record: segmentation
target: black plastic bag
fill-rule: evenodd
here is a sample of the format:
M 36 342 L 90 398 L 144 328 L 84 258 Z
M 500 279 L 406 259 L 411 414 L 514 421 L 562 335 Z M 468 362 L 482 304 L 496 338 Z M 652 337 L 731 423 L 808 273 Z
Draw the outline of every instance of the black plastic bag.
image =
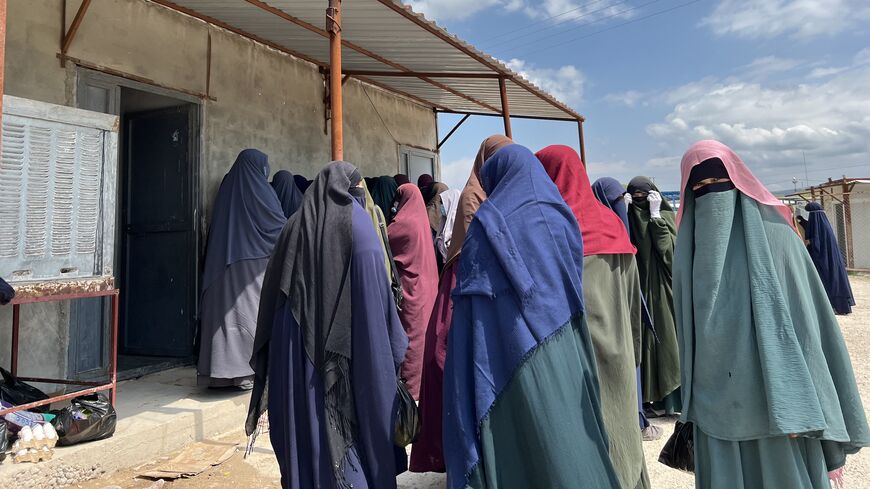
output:
M 59 437 L 58 444 L 64 446 L 72 445 L 84 442 L 99 440 L 111 437 L 115 432 L 117 416 L 114 408 L 102 392 L 90 395 L 77 397 L 72 401 L 71 405 L 59 411 L 57 417 L 53 422 Z
M 6 423 L 0 418 L 0 463 L 2 463 L 6 457 L 6 452 L 9 448 L 7 428 Z
M 13 405 L 18 406 L 42 400 L 48 399 L 48 395 L 35 387 L 20 381 L 9 372 L 4 369 L 0 368 L 0 375 L 2 375 L 2 382 L 0 382 L 0 399 Z M 46 412 L 47 405 L 42 407 L 32 408 L 31 411 L 38 412 Z
M 694 461 L 694 450 L 693 427 L 693 423 L 683 423 L 677 420 L 673 435 L 668 439 L 661 452 L 659 458 L 659 462 L 676 469 L 693 473 L 695 468 Z
M 394 434 L 394 444 L 399 447 L 403 448 L 416 441 L 419 434 L 421 425 L 418 407 L 408 390 L 403 380 L 398 379 L 398 409 Z

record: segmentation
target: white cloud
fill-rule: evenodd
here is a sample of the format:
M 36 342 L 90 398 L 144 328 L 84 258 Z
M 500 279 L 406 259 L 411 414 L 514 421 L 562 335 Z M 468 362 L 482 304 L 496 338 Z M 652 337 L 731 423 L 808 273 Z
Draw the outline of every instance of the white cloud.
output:
M 635 107 L 642 99 L 646 98 L 648 94 L 633 90 L 627 90 L 629 91 L 618 93 L 613 93 L 605 95 L 605 101 L 615 105 L 623 105 L 627 107 Z
M 472 1 L 464 0 L 405 0 L 405 3 L 411 7 L 415 12 L 422 13 L 428 18 L 432 20 L 442 21 L 449 20 L 460 20 L 468 18 L 483 10 L 502 3 L 502 0 L 476 0 Z M 508 5 L 516 3 L 516 0 L 509 0 Z
M 585 76 L 579 69 L 572 65 L 567 65 L 557 68 L 538 68 L 534 64 L 518 59 L 512 59 L 505 63 L 508 67 L 558 99 L 570 105 L 580 103 L 583 99 L 584 87 L 586 80 Z
M 765 56 L 754 60 L 750 63 L 741 67 L 740 71 L 744 77 L 755 80 L 765 79 L 775 74 L 777 74 L 789 72 L 805 64 L 805 61 L 796 59 L 785 58 L 781 58 L 774 56 Z
M 864 20 L 870 19 L 870 3 L 865 0 L 721 0 L 712 13 L 702 20 L 701 25 L 711 27 L 714 33 L 721 36 L 728 35 L 750 39 L 770 38 L 786 35 L 798 39 L 807 39 L 819 36 L 836 34 L 844 31 Z
M 837 168 L 857 164 L 870 164 L 870 72 L 870 66 L 860 65 L 815 82 L 790 85 L 771 85 L 734 78 L 724 80 L 709 78 L 688 84 L 671 91 L 662 98 L 674 107 L 663 121 L 647 126 L 647 133 L 660 141 L 664 150 L 671 154 L 680 152 L 699 139 L 717 139 L 731 146 L 756 172 L 764 182 L 791 188 L 790 180 L 795 175 L 803 180 L 804 173 L 802 159 L 804 152 L 811 165 L 811 181 L 842 174 Z M 650 167 L 660 162 L 651 160 Z
M 441 170 L 441 181 L 449 186 L 449 188 L 463 189 L 471 172 L 475 157 L 473 156 L 467 156 L 446 163 L 442 163 Z
M 537 2 L 522 0 L 402 0 L 416 12 L 425 14 L 427 18 L 439 21 L 466 19 L 484 10 L 497 6 L 508 12 L 521 12 L 533 19 L 546 19 L 553 18 L 552 22 L 556 24 L 569 23 L 589 23 L 605 19 L 624 19 L 632 17 L 638 12 L 624 1 L 612 0 L 581 1 L 575 0 L 545 0 Z

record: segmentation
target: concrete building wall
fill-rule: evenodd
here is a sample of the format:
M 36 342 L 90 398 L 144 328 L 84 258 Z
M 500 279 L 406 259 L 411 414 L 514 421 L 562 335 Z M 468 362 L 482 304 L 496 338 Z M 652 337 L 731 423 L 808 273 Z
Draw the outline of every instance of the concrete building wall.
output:
M 202 98 L 202 145 L 199 175 L 205 219 L 222 178 L 242 148 L 256 147 L 269 155 L 273 172 L 283 168 L 312 178 L 330 158 L 330 140 L 326 130 L 323 78 L 314 66 L 257 43 L 144 0 L 99 0 L 91 5 L 67 54 L 83 62 L 179 91 L 206 93 L 208 37 L 213 41 L 209 99 Z M 60 0 L 10 0 L 8 6 L 5 94 L 72 106 L 76 105 L 77 68 L 73 62 L 62 68 L 59 58 L 61 34 L 74 17 L 80 1 L 68 0 L 65 13 Z M 395 174 L 399 169 L 398 144 L 434 149 L 436 142 L 436 116 L 431 109 L 377 88 L 349 80 L 344 87 L 345 159 L 359 166 L 365 175 Z M 35 325 L 33 332 L 22 331 L 22 370 L 46 376 L 65 375 L 68 304 L 24 307 L 23 319 Z M 0 345 L 8 345 L 8 326 L 0 328 Z M 9 311 L 0 309 L 0 325 L 11 322 Z M 0 348 L 0 365 L 8 364 L 8 348 Z
M 857 184 L 853 190 L 850 199 L 852 226 L 852 240 L 854 248 L 853 253 L 855 268 L 870 270 L 870 184 Z

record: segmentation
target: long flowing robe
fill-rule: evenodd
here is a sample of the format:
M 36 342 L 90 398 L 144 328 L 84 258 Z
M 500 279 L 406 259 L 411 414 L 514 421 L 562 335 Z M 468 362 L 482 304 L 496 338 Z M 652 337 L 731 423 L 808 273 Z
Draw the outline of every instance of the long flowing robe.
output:
M 407 345 L 383 268 L 382 250 L 368 214 L 359 203 L 365 201 L 358 171 L 346 162 L 332 162 L 321 171 L 306 194 L 302 208 L 290 218 L 279 239 L 265 276 L 251 366 L 255 368 L 255 381 L 246 423 L 246 433 L 256 436 L 259 417 L 268 409 L 271 423 L 270 435 L 282 473 L 282 486 L 293 488 L 395 488 L 395 475 L 404 469 L 404 452 L 392 443 L 397 403 L 397 371 Z
M 655 327 L 655 335 L 649 330 L 643 330 L 641 368 L 644 402 L 662 402 L 666 411 L 672 413 L 680 411 L 680 396 L 677 390 L 680 385 L 680 368 L 676 328 L 674 320 L 672 277 L 673 256 L 676 239 L 675 215 L 667 202 L 662 202 L 661 218 L 652 220 L 648 205 L 630 204 L 628 212 L 631 239 L 637 250 L 636 258 L 641 280 L 641 288 Z M 650 184 L 652 190 L 659 191 L 654 185 Z
M 682 215 L 674 269 L 674 290 L 682 363 L 683 420 L 694 423 L 696 488 L 701 489 L 749 488 L 830 489 L 830 478 L 838 478 L 847 456 L 870 444 L 870 432 L 843 337 L 812 262 L 782 204 L 772 205 L 763 202 L 779 202 L 751 176 L 746 165 L 721 143 L 706 141 L 694 145 L 683 158 Z M 722 158 L 731 176 L 738 189 L 709 193 L 698 198 L 686 186 L 691 167 L 711 157 Z
M 444 440 L 449 489 L 475 488 L 592 487 L 603 489 L 620 487 L 608 453 L 608 442 L 599 400 L 599 388 L 591 339 L 585 321 L 582 284 L 583 246 L 577 221 L 532 153 L 519 145 L 513 145 L 500 149 L 482 168 L 481 181 L 489 196 L 477 212 L 463 245 L 444 375 Z
M 407 346 L 407 340 L 399 322 L 382 267 L 382 250 L 367 213 L 359 206 L 353 206 L 353 257 L 351 263 L 353 353 L 351 365 L 353 394 L 358 434 L 343 471 L 346 482 L 356 488 L 378 489 L 396 487 L 396 475 L 405 470 L 405 452 L 393 444 L 392 439 L 396 408 L 396 374 Z M 323 383 L 311 360 L 306 355 L 300 327 L 284 303 L 276 313 L 270 346 L 269 389 L 269 403 L 270 439 L 281 471 L 282 487 L 292 489 L 337 488 L 326 438 L 328 421 L 323 409 Z
M 503 147 L 513 143 L 510 139 L 501 135 L 493 135 L 484 140 L 481 144 L 465 187 L 462 191 L 458 200 L 450 234 L 450 242 L 446 245 L 445 266 L 440 277 L 438 292 L 427 331 L 423 363 L 423 375 L 420 394 L 421 432 L 411 452 L 410 470 L 414 472 L 444 472 L 446 468 L 444 463 L 442 418 L 444 365 L 447 351 L 447 338 L 452 323 L 453 311 L 452 293 L 457 281 L 458 260 L 468 227 L 475 213 L 486 196 L 480 184 L 479 175 L 484 162 Z
M 627 212 L 628 208 L 624 198 L 626 190 L 618 181 L 610 177 L 604 177 L 595 181 L 592 185 L 593 192 L 598 200 L 614 212 L 620 219 L 628 231 L 629 224 Z M 641 372 L 640 366 L 636 368 L 639 427 L 644 430 L 650 424 L 644 412 L 643 403 Z M 642 319 L 645 326 L 655 335 L 654 324 L 644 297 L 641 294 Z M 638 363 L 640 363 L 641 350 L 638 349 Z M 639 346 L 641 339 L 636 337 L 635 341 Z
M 626 230 L 619 217 L 595 198 L 584 165 L 575 151 L 567 146 L 554 145 L 542 149 L 536 155 L 574 214 L 582 234 L 584 255 L 584 278 L 595 287 L 584 287 L 584 300 L 586 307 L 586 319 L 593 343 L 601 391 L 601 405 L 609 440 L 610 456 L 623 488 L 649 487 L 640 432 L 637 428 L 637 394 L 636 371 L 640 348 L 639 342 L 642 327 L 640 284 L 632 246 Z
M 805 229 L 805 239 L 809 241 L 808 250 L 821 279 L 835 313 L 843 315 L 851 313 L 851 308 L 855 303 L 843 257 L 830 223 L 821 206 L 817 203 L 811 203 L 807 205 L 809 216 Z
M 234 164 L 223 180 L 216 196 L 208 238 L 202 284 L 200 345 L 197 372 L 199 385 L 215 387 L 248 385 L 254 373 L 249 364 L 252 353 L 258 306 L 264 273 L 273 247 L 286 220 L 276 193 L 271 188 L 267 179 L 269 172 L 268 157 L 260 151 L 247 148 L 239 154 Z
M 410 393 L 415 399 L 419 397 L 426 332 L 437 293 L 438 283 L 437 267 L 426 210 L 420 191 L 414 185 L 406 184 L 398 188 L 397 197 L 398 202 L 396 216 L 388 228 L 388 237 L 394 260 L 399 273 L 404 299 L 399 316 L 409 339 L 409 346 L 401 372 Z

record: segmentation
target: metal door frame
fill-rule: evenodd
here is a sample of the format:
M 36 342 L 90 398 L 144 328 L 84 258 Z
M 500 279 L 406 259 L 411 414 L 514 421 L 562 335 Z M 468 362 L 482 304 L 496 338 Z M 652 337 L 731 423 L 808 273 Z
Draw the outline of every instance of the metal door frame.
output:
M 190 152 L 191 178 L 190 185 L 192 213 L 194 258 L 194 275 L 192 285 L 195 291 L 199 291 L 201 278 L 204 242 L 204 231 L 201 219 L 203 206 L 202 175 L 202 163 L 205 159 L 204 151 L 205 123 L 205 105 L 201 98 L 184 93 L 109 74 L 80 66 L 76 66 L 75 97 L 74 106 L 80 107 L 84 99 L 83 89 L 88 84 L 107 88 L 113 90 L 113 98 L 110 102 L 110 109 L 113 115 L 120 115 L 121 103 L 121 88 L 127 88 L 172 98 L 193 105 L 190 115 L 191 148 Z M 200 293 L 193 293 L 192 337 L 195 344 L 200 320 Z M 118 271 L 122 254 L 122 242 L 116 239 L 113 269 Z M 116 200 L 117 211 L 121 211 L 123 186 L 118 184 Z M 124 149 L 122 141 L 125 136 L 119 133 L 119 165 L 123 166 L 124 162 L 121 158 Z M 116 233 L 120 233 L 119 221 L 122 217 L 120 212 L 116 212 Z M 108 328 L 104 328 L 104 342 L 108 345 L 109 339 Z M 75 349 L 70 347 L 68 362 L 72 362 L 72 355 Z M 107 350 L 104 354 L 104 365 L 108 361 Z M 119 170 L 118 178 L 125 178 Z M 196 350 L 194 344 L 191 348 L 195 355 Z M 119 132 L 124 130 L 123 123 Z

